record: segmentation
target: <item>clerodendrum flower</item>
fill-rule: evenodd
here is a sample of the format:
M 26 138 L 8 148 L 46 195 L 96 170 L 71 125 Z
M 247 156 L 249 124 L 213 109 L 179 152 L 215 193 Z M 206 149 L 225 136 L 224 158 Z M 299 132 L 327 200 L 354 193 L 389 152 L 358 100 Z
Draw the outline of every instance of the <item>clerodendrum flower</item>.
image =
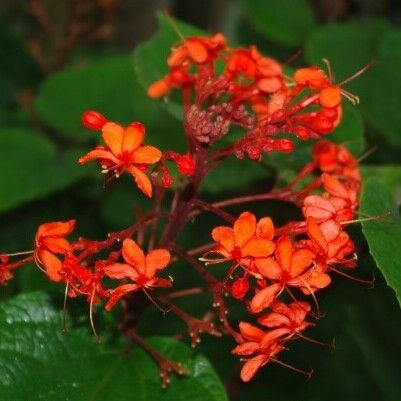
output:
M 126 170 L 132 175 L 140 190 L 150 198 L 152 195 L 152 185 L 150 180 L 144 172 L 148 164 L 152 164 L 158 162 L 161 158 L 162 154 L 160 150 L 152 146 L 141 146 L 144 140 L 145 132 L 145 128 L 141 123 L 137 122 L 131 124 L 126 128 L 113 122 L 108 122 L 102 126 L 102 134 L 106 147 L 102 146 L 97 147 L 79 159 L 79 163 L 83 164 L 92 160 L 99 160 L 105 173 L 112 172 L 117 178 Z
M 104 268 L 105 275 L 111 278 L 120 280 L 128 278 L 132 283 L 120 285 L 113 292 L 109 300 L 105 306 L 106 310 L 111 310 L 118 301 L 129 292 L 151 289 L 155 287 L 171 287 L 171 280 L 156 277 L 158 271 L 163 269 L 169 264 L 171 256 L 169 252 L 165 249 L 155 249 L 151 251 L 145 256 L 143 251 L 134 240 L 128 238 L 123 241 L 122 250 L 123 257 L 126 263 L 115 263 Z
M 269 217 L 263 218 L 257 222 L 256 218 L 251 212 L 243 212 L 234 223 L 233 228 L 224 226 L 220 226 L 213 229 L 212 236 L 217 243 L 210 253 L 221 255 L 223 259 L 203 259 L 210 263 L 217 263 L 231 260 L 244 267 L 249 267 L 256 258 L 266 257 L 272 254 L 275 248 L 273 240 L 274 227 L 272 221 Z
M 59 274 L 62 268 L 62 262 L 55 254 L 65 254 L 71 250 L 71 245 L 64 237 L 70 234 L 74 230 L 76 220 L 70 220 L 65 222 L 53 222 L 41 224 L 38 228 L 35 237 L 35 258 L 38 263 L 43 266 L 51 281 L 59 281 L 63 278 Z

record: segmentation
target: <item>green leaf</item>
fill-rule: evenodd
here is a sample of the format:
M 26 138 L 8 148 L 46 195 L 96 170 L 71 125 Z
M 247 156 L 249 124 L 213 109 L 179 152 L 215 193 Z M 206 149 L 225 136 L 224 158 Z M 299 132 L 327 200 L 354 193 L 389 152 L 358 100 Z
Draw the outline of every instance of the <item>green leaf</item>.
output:
M 158 13 L 159 28 L 155 35 L 151 37 L 151 39 L 137 47 L 134 53 L 134 58 L 135 70 L 139 81 L 146 91 L 151 83 L 164 77 L 168 71 L 167 60 L 170 53 L 172 46 L 181 40 L 178 33 L 175 30 L 175 26 L 183 37 L 202 35 L 206 33 L 195 27 L 175 19 L 168 17 L 164 14 Z M 163 102 L 163 106 L 173 115 L 182 121 L 182 106 L 179 98 L 177 101 L 171 99 L 166 102 Z
M 262 0 L 242 0 L 242 4 L 246 13 L 256 29 L 268 37 L 284 45 L 291 46 L 297 46 L 302 45 L 308 35 L 316 27 L 316 20 L 312 9 L 307 0 L 272 0 L 268 1 Z
M 203 180 L 201 189 L 212 194 L 217 194 L 226 191 L 235 190 L 239 188 L 243 190 L 257 181 L 267 181 L 271 174 L 271 170 L 264 168 L 261 163 L 246 158 L 239 160 L 234 156 L 230 156 L 217 165 L 217 167 Z
M 179 129 L 179 123 L 160 107 L 159 103 L 149 100 L 143 88 L 138 83 L 135 76 L 132 59 L 130 55 L 111 57 L 105 60 L 95 61 L 84 66 L 67 68 L 47 78 L 41 87 L 35 104 L 36 110 L 42 119 L 58 132 L 77 141 L 83 141 L 93 138 L 96 134 L 88 132 L 81 124 L 81 115 L 86 110 L 96 110 L 102 113 L 109 119 L 123 124 L 127 124 L 133 121 L 140 121 L 145 124 L 147 131 L 146 142 L 159 146 L 165 149 L 170 147 L 173 142 L 176 147 L 183 147 L 184 140 Z
M 375 178 L 372 177 L 366 181 L 361 198 L 361 212 L 368 216 L 379 216 L 388 213 L 392 213 L 388 216 L 382 217 L 372 221 L 366 221 L 362 222 L 362 228 L 369 246 L 370 252 L 384 276 L 388 285 L 395 291 L 399 302 L 401 305 L 401 253 L 399 243 L 401 236 L 401 219 L 398 208 L 391 192 L 388 188 Z
M 59 156 L 52 143 L 36 133 L 18 128 L 4 128 L 0 133 L 0 168 L 4 173 L 0 177 L 0 213 L 22 204 L 48 195 L 61 190 L 73 184 L 84 177 L 89 172 L 87 168 L 79 166 L 77 162 L 78 151 L 68 151 Z
M 398 204 L 401 203 L 401 165 L 362 165 L 360 168 L 363 180 L 367 180 L 368 178 L 373 177 L 390 188 L 397 201 Z
M 0 305 L 0 394 L 2 401 L 20 401 L 25 400 L 36 401 L 46 399 L 54 401 L 111 400 L 120 401 L 182 401 L 186 400 L 203 401 L 227 401 L 224 389 L 212 367 L 204 357 L 195 354 L 189 349 L 171 338 L 152 338 L 148 340 L 154 348 L 168 358 L 181 361 L 191 372 L 189 377 L 178 378 L 173 375 L 168 390 L 161 390 L 158 368 L 152 359 L 136 346 L 128 353 L 104 343 L 97 344 L 86 327 L 73 328 L 63 334 L 61 330 L 62 319 L 58 307 L 48 295 L 41 293 L 31 293 L 18 296 Z

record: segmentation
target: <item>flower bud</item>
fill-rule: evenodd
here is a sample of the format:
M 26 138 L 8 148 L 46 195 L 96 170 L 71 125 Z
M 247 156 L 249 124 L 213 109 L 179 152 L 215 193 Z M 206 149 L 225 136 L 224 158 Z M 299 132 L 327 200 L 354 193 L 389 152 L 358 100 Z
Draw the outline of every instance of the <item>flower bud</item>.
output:
M 249 289 L 249 286 L 248 279 L 244 277 L 242 277 L 233 282 L 233 283 L 231 287 L 231 292 L 232 296 L 236 299 L 243 299 L 247 293 Z
M 193 159 L 189 156 L 187 155 L 183 155 L 177 162 L 177 166 L 179 170 L 182 175 L 189 176 L 193 175 L 193 174 L 195 170 L 195 163 Z
M 87 110 L 89 111 L 84 112 L 81 119 L 83 125 L 88 129 L 92 130 L 97 131 L 101 130 L 103 126 L 107 123 L 108 120 L 100 113 L 96 111 L 91 110 Z

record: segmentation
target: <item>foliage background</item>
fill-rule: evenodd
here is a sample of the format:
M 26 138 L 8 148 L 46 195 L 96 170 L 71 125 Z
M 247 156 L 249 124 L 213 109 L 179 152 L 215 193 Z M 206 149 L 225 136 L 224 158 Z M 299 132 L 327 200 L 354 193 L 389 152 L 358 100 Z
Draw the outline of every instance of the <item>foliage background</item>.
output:
M 95 344 L 89 330 L 85 306 L 75 302 L 69 304 L 70 332 L 60 333 L 63 287 L 48 283 L 34 266 L 23 268 L 0 294 L 0 400 L 7 400 L 133 400 L 295 400 L 397 400 L 401 399 L 399 372 L 401 352 L 401 316 L 395 293 L 401 294 L 401 252 L 398 244 L 401 232 L 397 207 L 401 201 L 401 78 L 401 5 L 399 1 L 345 0 L 238 0 L 178 1 L 146 0 L 20 1 L 2 0 L 0 11 L 0 250 L 15 251 L 32 248 L 32 239 L 37 225 L 44 221 L 77 218 L 79 235 L 101 239 L 107 232 L 124 228 L 134 220 L 135 205 L 146 208 L 143 198 L 126 178 L 104 188 L 101 175 L 91 166 L 79 167 L 75 160 L 95 143 L 96 137 L 80 127 L 80 115 L 86 109 L 98 109 L 109 118 L 124 123 L 140 119 L 147 127 L 149 140 L 165 150 L 172 147 L 182 150 L 181 129 L 176 106 L 147 100 L 144 85 L 162 76 L 168 47 L 179 39 L 165 20 L 161 17 L 161 33 L 143 45 L 157 29 L 156 11 L 168 6 L 172 15 L 206 30 L 224 32 L 231 43 L 246 45 L 255 43 L 267 54 L 284 61 L 302 49 L 290 67 L 321 62 L 322 58 L 330 59 L 337 83 L 373 60 L 373 68 L 346 87 L 362 99 L 359 107 L 347 107 L 344 121 L 333 137 L 359 154 L 377 144 L 377 150 L 363 162 L 362 172 L 366 180 L 361 209 L 371 216 L 392 209 L 393 219 L 363 225 L 369 248 L 358 225 L 351 229 L 359 249 L 358 277 L 376 277 L 374 289 L 368 289 L 354 282 L 338 278 L 328 291 L 320 294 L 321 308 L 327 315 L 309 335 L 327 341 L 335 337 L 337 348 L 334 353 L 305 343 L 295 344 L 285 357 L 286 361 L 301 367 L 313 366 L 315 373 L 310 381 L 278 366 L 269 366 L 250 384 L 244 385 L 238 379 L 238 361 L 230 353 L 232 340 L 208 338 L 193 352 L 168 337 L 183 327 L 172 316 L 161 317 L 158 311 L 148 310 L 140 328 L 142 334 L 162 336 L 152 340 L 157 348 L 187 363 L 193 372 L 192 379 L 174 379 L 168 392 L 160 391 L 155 364 L 138 348 L 128 356 L 121 356 L 122 342 L 113 330 L 116 317 L 99 312 L 96 316 L 98 329 L 102 334 L 102 344 Z M 306 159 L 309 144 L 290 156 L 266 157 L 262 165 L 226 160 L 203 185 L 202 195 L 210 200 L 224 198 L 237 193 L 252 193 L 284 183 Z M 208 239 L 210 229 L 217 221 L 210 216 L 188 227 L 179 240 L 186 246 L 195 246 L 194 238 Z M 297 214 L 287 205 L 271 202 L 253 206 L 258 215 L 268 214 L 283 223 Z M 196 278 L 182 264 L 172 271 L 178 287 L 196 283 Z M 210 301 L 207 296 L 196 300 L 190 309 L 200 316 Z M 76 22 L 71 10 L 77 6 L 80 13 Z M 182 26 L 184 33 L 192 33 L 194 28 Z

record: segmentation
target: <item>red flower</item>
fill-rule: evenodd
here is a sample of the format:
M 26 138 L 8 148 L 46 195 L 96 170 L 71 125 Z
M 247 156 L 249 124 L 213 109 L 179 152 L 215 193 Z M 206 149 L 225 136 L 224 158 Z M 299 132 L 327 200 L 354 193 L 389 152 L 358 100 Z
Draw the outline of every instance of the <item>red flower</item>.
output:
M 200 64 L 211 62 L 216 56 L 217 52 L 224 48 L 226 45 L 226 39 L 222 34 L 218 33 L 210 37 L 190 37 L 185 40 L 177 47 L 173 50 L 166 63 L 171 67 L 185 66 L 185 67 L 189 66 L 193 63 Z
M 247 341 L 235 347 L 232 351 L 233 354 L 241 356 L 251 356 L 251 358 L 247 359 L 241 370 L 240 376 L 243 381 L 246 382 L 250 381 L 261 367 L 267 364 L 278 353 L 284 348 L 279 343 L 280 337 L 286 334 L 286 330 L 278 329 L 265 332 L 257 327 L 245 322 L 240 322 L 239 326 L 241 334 Z
M 144 290 L 156 287 L 171 287 L 171 280 L 156 277 L 157 272 L 165 268 L 170 263 L 170 253 L 164 249 L 155 249 L 149 252 L 146 256 L 142 250 L 133 239 L 124 239 L 122 247 L 122 254 L 126 264 L 116 263 L 104 267 L 104 274 L 111 278 L 120 280 L 126 278 L 130 279 L 133 283 L 120 285 L 113 292 L 109 300 L 105 306 L 106 310 L 111 310 L 120 299 L 128 293 L 142 289 Z
M 257 292 L 251 301 L 250 306 L 251 313 L 257 313 L 270 306 L 280 292 L 287 286 L 291 286 L 299 288 L 306 293 L 311 293 L 317 289 L 326 287 L 330 282 L 330 277 L 326 274 L 320 272 L 315 269 L 312 264 L 316 256 L 309 248 L 303 248 L 295 250 L 292 243 L 288 237 L 284 236 L 277 241 L 275 253 L 274 257 L 264 258 L 259 258 L 254 262 L 259 272 L 265 277 L 273 281 L 273 283 Z
M 82 164 L 92 160 L 99 160 L 102 166 L 104 172 L 113 172 L 117 178 L 126 170 L 132 175 L 140 190 L 145 193 L 148 197 L 152 197 L 152 186 L 150 180 L 143 171 L 146 167 L 146 165 L 158 162 L 162 155 L 161 151 L 155 147 L 151 146 L 141 146 L 144 140 L 145 130 L 143 125 L 137 122 L 131 124 L 127 129 L 113 122 L 108 122 L 102 128 L 102 134 L 106 147 L 100 146 L 91 151 L 78 160 Z
M 75 220 L 70 220 L 65 222 L 57 222 L 45 223 L 39 226 L 35 236 L 35 258 L 38 263 L 43 266 L 51 281 L 60 281 L 62 278 L 59 273 L 62 268 L 62 262 L 55 254 L 65 254 L 71 251 L 71 245 L 64 237 L 70 234 L 73 230 L 75 226 Z
M 264 315 L 258 318 L 258 323 L 269 328 L 279 328 L 286 329 L 289 336 L 292 336 L 306 329 L 306 328 L 312 324 L 304 320 L 311 308 L 309 304 L 305 302 L 294 302 L 288 305 L 282 302 L 276 300 L 269 306 L 272 312 L 266 315 Z
M 214 249 L 209 253 L 215 253 L 221 255 L 224 259 L 201 259 L 210 263 L 218 263 L 233 260 L 236 264 L 245 267 L 250 267 L 252 261 L 256 258 L 267 257 L 274 251 L 275 246 L 273 241 L 274 227 L 271 219 L 268 217 L 263 218 L 257 222 L 255 216 L 249 212 L 243 212 L 234 223 L 233 228 L 224 226 L 215 227 L 212 231 L 212 237 L 218 243 Z
M 309 217 L 307 220 L 307 234 L 311 241 L 310 246 L 317 256 L 316 261 L 323 272 L 332 265 L 339 264 L 345 265 L 348 267 L 355 267 L 355 258 L 345 258 L 354 252 L 355 247 L 353 242 L 345 231 L 343 231 L 341 226 L 333 220 L 329 220 L 319 225 L 313 217 Z

